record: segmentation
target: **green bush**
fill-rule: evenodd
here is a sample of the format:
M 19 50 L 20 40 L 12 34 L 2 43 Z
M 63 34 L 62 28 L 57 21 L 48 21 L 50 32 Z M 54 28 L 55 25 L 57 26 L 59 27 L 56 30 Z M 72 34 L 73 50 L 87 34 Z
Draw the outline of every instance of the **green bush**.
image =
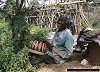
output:
M 99 29 L 100 29 L 100 23 L 95 23 L 93 24 L 94 28 Z
M 6 49 L 8 47 L 12 47 L 12 39 L 11 41 L 12 37 L 12 33 L 10 29 L 9 28 L 9 24 L 4 22 L 2 23 L 0 23 L 0 49 Z
M 46 28 L 42 28 L 39 26 L 34 25 L 36 24 L 32 24 L 29 29 L 32 35 L 32 39 L 34 40 L 43 41 L 41 42 L 46 42 L 47 41 L 48 29 Z
M 12 48 L 9 48 L 5 49 L 5 50 L 0 52 L 0 68 L 1 72 L 37 72 L 37 69 L 32 67 L 29 62 L 28 57 L 27 53 L 28 54 L 27 48 L 24 48 L 24 49 L 20 51 L 16 54 L 11 51 L 14 51 L 10 49 Z
M 100 24 L 99 22 L 96 26 L 96 28 L 100 29 Z
M 0 72 L 37 72 L 37 69 L 32 67 L 28 59 L 28 51 L 26 47 L 19 51 L 18 52 L 17 54 L 14 53 L 12 37 L 12 32 L 10 28 L 9 23 L 2 22 L 1 24 L 0 22 Z

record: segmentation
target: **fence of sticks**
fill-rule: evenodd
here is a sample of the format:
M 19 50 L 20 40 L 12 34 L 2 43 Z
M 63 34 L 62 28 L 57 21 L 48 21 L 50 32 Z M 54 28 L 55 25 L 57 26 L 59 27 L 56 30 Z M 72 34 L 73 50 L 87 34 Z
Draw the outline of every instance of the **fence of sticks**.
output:
M 52 29 L 57 28 L 57 23 L 56 22 L 58 18 L 59 13 L 63 12 L 62 13 L 65 11 L 68 12 L 71 16 L 73 20 L 74 24 L 71 29 L 73 34 L 78 34 L 81 28 L 83 28 L 87 27 L 92 28 L 92 26 L 89 22 L 84 13 L 83 8 L 83 4 L 87 4 L 86 3 L 85 1 L 74 1 L 72 2 L 66 2 L 51 4 L 45 5 L 41 5 L 35 6 L 35 11 L 36 9 L 37 14 L 33 16 L 33 15 L 28 16 L 27 19 L 29 23 L 33 23 L 33 22 L 38 25 L 42 27 L 46 27 L 52 30 Z

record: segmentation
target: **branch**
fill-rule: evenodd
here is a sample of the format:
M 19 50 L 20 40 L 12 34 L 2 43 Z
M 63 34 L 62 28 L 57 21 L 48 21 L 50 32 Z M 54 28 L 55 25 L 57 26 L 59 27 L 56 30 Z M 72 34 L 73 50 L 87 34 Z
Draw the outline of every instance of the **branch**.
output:
M 24 5 L 26 0 L 21 0 L 20 9 L 23 8 Z
M 19 6 L 19 0 L 16 0 L 16 5 L 18 9 Z

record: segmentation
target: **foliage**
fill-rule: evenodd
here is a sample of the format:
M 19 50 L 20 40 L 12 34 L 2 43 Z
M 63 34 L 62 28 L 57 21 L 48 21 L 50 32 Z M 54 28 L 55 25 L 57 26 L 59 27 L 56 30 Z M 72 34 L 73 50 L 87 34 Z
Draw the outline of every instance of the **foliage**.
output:
M 7 47 L 9 47 L 7 48 L 12 47 L 12 43 L 11 38 L 12 38 L 11 34 L 12 34 L 11 30 L 9 30 L 9 28 L 8 23 L 0 23 L 0 49 L 2 49 Z
M 96 23 L 94 26 L 94 28 L 100 29 L 100 23 Z
M 0 14 L 0 22 L 4 22 L 5 20 L 4 16 L 1 12 Z
M 41 40 L 45 41 L 46 39 L 47 30 L 45 29 L 39 28 L 41 27 L 34 28 L 34 26 L 31 26 L 27 23 L 26 18 L 26 17 L 28 13 L 28 9 L 21 7 L 22 8 L 17 8 L 16 5 L 15 1 L 19 1 L 17 0 L 7 0 L 6 3 L 6 4 L 2 10 L 1 9 L 0 16 L 1 20 L 0 21 L 0 72 L 36 72 L 37 70 L 30 65 L 28 58 L 28 52 L 27 47 L 26 47 L 32 38 L 30 34 L 29 28 L 30 29 L 34 29 L 35 31 L 36 36 L 33 36 L 34 41 L 35 40 L 38 39 L 36 40 Z M 5 22 L 4 23 L 5 19 L 9 19 L 7 21 L 9 22 Z M 12 16 L 13 12 L 14 10 L 15 15 Z
M 2 10 L 1 8 L 1 14 L 0 12 L 1 16 L 2 19 L 4 14 L 4 20 L 9 21 L 10 25 L 8 26 L 11 28 L 12 34 L 12 39 L 14 48 L 16 52 L 17 52 L 23 48 L 25 47 L 28 42 L 27 43 L 28 39 L 26 39 L 30 37 L 31 36 L 27 37 L 26 36 L 30 34 L 27 32 L 30 32 L 26 29 L 28 29 L 28 25 L 26 21 L 26 16 L 28 12 L 28 9 L 21 7 L 21 5 L 22 7 L 24 2 L 25 4 L 25 0 L 20 0 L 22 1 L 18 0 L 7 0 L 5 6 L 4 6 Z M 18 1 L 19 4 L 17 4 Z M 13 14 L 15 15 L 12 15 Z
M 26 46 L 25 41 L 27 40 L 30 38 L 28 36 L 28 39 L 26 37 L 28 34 L 29 36 L 28 26 L 27 22 L 25 20 L 25 16 L 20 14 L 16 15 L 12 18 L 14 19 L 12 21 L 11 19 L 10 26 L 12 30 L 12 34 L 13 32 L 12 37 L 13 45 L 16 53 L 20 50 L 24 48 Z
M 31 34 L 33 34 L 33 40 L 38 40 L 39 41 L 46 42 L 47 41 L 48 29 L 46 28 L 42 28 L 39 26 L 34 25 L 36 24 L 32 24 L 29 29 L 30 29 Z
M 16 8 L 15 4 L 15 0 L 6 0 L 5 3 L 5 4 L 1 9 L 0 7 L 0 12 L 1 16 L 0 17 L 2 16 L 5 20 L 9 20 L 9 18 L 10 18 L 13 13 L 14 15 L 14 12 Z
M 9 23 L 5 23 L 3 22 L 1 23 L 0 21 L 0 72 L 37 72 L 37 69 L 33 68 L 30 64 L 28 58 L 28 51 L 26 47 L 21 50 L 16 54 L 15 55 L 13 47 L 12 34 L 12 30 L 10 28 Z
M 28 55 L 27 51 L 28 52 L 26 48 L 25 50 L 25 48 L 17 53 L 18 54 L 13 53 L 11 49 L 10 48 L 8 49 L 8 48 L 4 50 L 5 51 L 0 52 L 0 67 L 1 65 L 0 70 L 3 72 L 36 72 L 36 69 L 31 67 L 33 66 L 30 65 L 27 55 L 28 57 L 27 53 Z
M 12 13 L 15 8 L 15 0 L 7 0 L 5 5 L 4 8 L 3 8 L 5 13 L 8 14 L 14 14 Z
M 31 4 L 34 5 L 39 4 L 38 1 L 39 0 L 31 0 Z

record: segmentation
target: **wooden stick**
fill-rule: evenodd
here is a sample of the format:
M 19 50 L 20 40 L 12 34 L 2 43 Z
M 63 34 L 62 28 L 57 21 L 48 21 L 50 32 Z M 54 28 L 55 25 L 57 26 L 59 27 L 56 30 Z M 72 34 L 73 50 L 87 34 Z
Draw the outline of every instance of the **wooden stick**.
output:
M 84 3 L 86 1 L 73 1 L 75 2 L 71 2 L 59 3 L 60 5 L 64 5 L 75 4 L 80 3 Z
M 73 2 L 68 2 L 60 3 L 56 3 L 45 5 L 38 5 L 38 7 L 41 7 L 44 6 L 42 7 L 51 6 L 64 5 L 75 4 L 80 3 L 84 3 L 86 1 L 75 1 Z
M 29 52 L 40 55 L 45 55 L 43 54 L 45 53 L 41 52 L 35 50 L 29 49 L 28 48 Z

